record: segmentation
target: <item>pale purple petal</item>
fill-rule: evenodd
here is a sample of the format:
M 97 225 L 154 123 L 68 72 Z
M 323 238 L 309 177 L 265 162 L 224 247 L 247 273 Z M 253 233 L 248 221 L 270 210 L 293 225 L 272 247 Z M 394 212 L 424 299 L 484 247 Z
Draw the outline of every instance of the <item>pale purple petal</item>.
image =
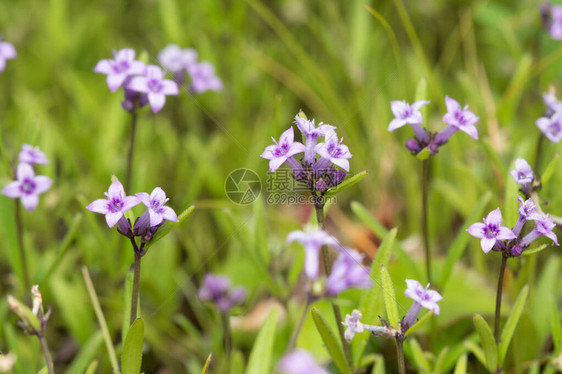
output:
M 340 167 L 346 171 L 347 172 L 349 171 L 350 165 L 348 160 L 347 159 L 337 158 L 331 158 L 331 162 L 336 165 Z
M 482 238 L 484 235 L 484 231 L 486 226 L 484 223 L 478 222 L 473 224 L 466 230 L 469 232 L 470 236 L 471 235 L 478 238 Z
M 159 187 L 155 187 L 150 196 L 151 201 L 152 200 L 155 200 L 163 204 L 166 202 L 166 195 L 164 191 Z
M 128 48 L 124 48 L 126 49 L 122 49 L 115 53 L 114 57 L 115 61 L 130 61 L 134 60 L 135 54 L 135 53 L 134 49 Z
M 158 66 L 154 65 L 148 65 L 146 68 L 146 76 L 150 79 L 155 79 L 160 81 L 164 79 L 164 74 L 162 70 Z
M 472 124 L 470 125 L 466 125 L 458 128 L 462 131 L 466 133 L 474 139 L 478 140 L 478 132 L 477 128 L 473 125 Z
M 159 225 L 163 220 L 164 219 L 161 214 L 159 214 L 153 210 L 149 208 L 148 213 L 149 211 L 150 221 L 150 226 L 153 227 Z
M 22 204 L 26 210 L 31 211 L 32 211 L 37 207 L 39 200 L 38 194 L 34 194 L 26 195 L 25 194 L 21 196 L 21 200 Z
M 108 199 L 113 200 L 111 199 L 116 199 L 120 200 L 125 196 L 125 192 L 123 186 L 120 181 L 117 178 L 110 186 L 108 190 L 107 195 Z
M 490 238 L 483 237 L 481 240 L 481 247 L 484 252 L 484 253 L 488 253 L 493 247 L 496 242 L 496 239 L 494 238 L 488 239 Z
M 415 111 L 419 111 L 419 110 L 421 107 L 430 103 L 430 101 L 422 100 L 420 101 L 414 102 L 411 106 L 411 108 Z
M 177 95 L 179 94 L 179 90 L 176 82 L 169 80 L 164 80 L 161 82 L 163 86 L 162 91 L 165 95 Z
M 96 65 L 94 69 L 94 72 L 100 73 L 108 75 L 113 73 L 112 62 L 113 61 L 108 59 L 104 59 L 99 61 Z
M 389 125 L 387 131 L 393 131 L 399 128 L 404 126 L 407 122 L 405 120 L 397 118 L 396 118 L 392 120 Z
M 313 280 L 317 278 L 319 269 L 318 267 L 319 263 L 318 257 L 319 255 L 319 247 L 309 246 L 305 248 L 305 273 L 309 279 Z
M 163 107 L 165 103 L 165 95 L 163 94 L 157 94 L 149 91 L 148 95 L 148 99 L 153 112 L 156 113 L 160 111 Z
M 108 74 L 106 80 L 107 84 L 111 92 L 115 92 L 123 83 L 127 77 L 127 75 L 125 74 Z
M 491 211 L 488 215 L 485 220 L 486 225 L 495 225 L 500 226 L 502 221 L 502 216 L 501 212 L 499 208 L 494 209 L 496 210 Z
M 286 142 L 291 143 L 293 143 L 294 139 L 294 132 L 293 127 L 290 127 L 289 129 L 282 133 L 279 140 L 279 144 L 282 144 Z
M 146 70 L 146 66 L 143 62 L 139 61 L 132 61 L 129 69 L 128 70 L 128 74 L 131 75 L 144 74 Z
M 45 176 L 36 176 L 34 180 L 36 187 L 35 193 L 39 194 L 42 193 L 46 192 L 51 186 L 52 185 L 52 181 L 49 177 Z
M 293 142 L 289 148 L 289 149 L 286 155 L 288 157 L 290 157 L 296 154 L 304 152 L 306 148 L 302 143 L 297 142 Z
M 270 160 L 269 164 L 270 170 L 271 172 L 275 172 L 287 159 L 286 155 L 281 157 L 278 157 Z
M 458 102 L 448 96 L 446 96 L 445 100 L 446 102 L 447 110 L 449 113 L 453 113 L 457 111 L 461 111 L 461 108 Z
M 108 207 L 108 200 L 106 199 L 97 199 L 88 205 L 86 208 L 87 209 L 93 212 L 104 214 L 106 214 L 109 212 Z
M 16 175 L 17 173 L 17 178 L 19 181 L 23 181 L 25 179 L 33 179 L 35 176 L 32 166 L 26 163 L 19 163 L 18 165 Z
M 13 198 L 18 198 L 23 195 L 22 194 L 21 189 L 20 191 L 21 182 L 17 181 L 13 181 L 7 185 L 3 188 L 2 193 L 3 194 L 8 197 Z
M 134 196 L 128 196 L 124 198 L 123 202 L 123 206 L 121 210 L 121 212 L 125 212 L 129 210 L 140 203 L 140 199 L 138 197 Z
M 123 215 L 123 213 L 121 212 L 114 212 L 112 213 L 108 213 L 105 215 L 106 221 L 110 229 L 111 228 L 115 226 L 115 225 Z
M 0 54 L 0 58 L 7 59 L 11 59 L 15 58 L 17 54 L 15 48 L 11 43 L 7 42 L 0 42 L 0 49 L 1 53 Z
M 499 231 L 497 235 L 496 234 L 496 239 L 503 240 L 515 239 L 517 236 L 508 228 L 504 226 L 503 226 L 499 228 Z
M 139 199 L 145 206 L 149 207 L 151 203 L 151 199 L 149 194 L 145 192 L 142 192 L 134 194 L 139 198 Z
M 143 76 L 136 76 L 138 77 L 133 77 L 130 81 L 127 86 L 127 88 L 133 90 L 137 92 L 145 93 L 148 92 L 147 82 L 147 78 Z
M 163 212 L 161 214 L 163 218 L 169 221 L 178 222 L 178 220 L 177 216 L 175 212 L 172 208 L 166 206 L 162 208 L 163 210 Z

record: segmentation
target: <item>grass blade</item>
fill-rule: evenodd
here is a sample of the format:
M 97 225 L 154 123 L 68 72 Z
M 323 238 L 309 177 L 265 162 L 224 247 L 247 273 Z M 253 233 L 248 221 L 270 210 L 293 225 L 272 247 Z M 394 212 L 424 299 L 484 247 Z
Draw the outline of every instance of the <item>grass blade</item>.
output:
M 258 334 L 249 358 L 246 374 L 257 374 L 270 372 L 271 368 L 273 345 L 275 338 L 275 332 L 277 321 L 277 310 L 275 307 L 270 313 L 266 321 Z
M 498 351 L 494 337 L 490 328 L 482 316 L 475 314 L 473 319 L 474 324 L 480 338 L 481 343 L 483 348 L 485 358 L 486 366 L 490 372 L 495 372 L 498 366 Z
M 395 292 L 391 277 L 388 271 L 385 267 L 381 265 L 381 282 L 383 290 L 383 294 L 387 316 L 391 325 L 397 329 L 400 319 L 399 318 L 398 309 L 396 301 Z
M 349 373 L 350 369 L 348 365 L 342 348 L 338 338 L 318 309 L 312 307 L 311 313 L 316 327 L 334 363 L 342 374 Z
M 500 343 L 498 348 L 499 354 L 499 365 L 502 365 L 510 343 L 526 302 L 527 297 L 529 292 L 529 286 L 525 285 L 521 290 L 517 298 L 510 314 L 502 331 Z
M 142 349 L 144 337 L 144 321 L 139 317 L 131 326 L 127 334 L 123 348 L 122 359 L 122 374 L 136 374 L 140 373 L 142 362 Z

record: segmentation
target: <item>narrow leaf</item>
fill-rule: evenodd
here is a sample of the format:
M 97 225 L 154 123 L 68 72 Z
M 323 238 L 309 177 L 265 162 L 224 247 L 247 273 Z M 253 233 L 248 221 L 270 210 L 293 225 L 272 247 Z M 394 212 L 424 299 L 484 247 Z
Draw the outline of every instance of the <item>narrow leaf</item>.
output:
M 132 286 L 133 282 L 134 272 L 131 267 L 126 274 L 124 288 L 124 306 L 122 315 L 124 316 L 122 319 L 122 328 L 121 330 L 122 336 L 126 337 L 130 326 L 130 320 L 126 317 L 131 315 L 131 304 Z
M 412 326 L 406 331 L 405 336 L 408 336 L 423 326 L 433 315 L 433 311 L 431 311 L 425 314 L 424 314 L 422 318 L 421 318 Z
M 174 222 L 168 221 L 161 227 L 158 230 L 154 236 L 150 241 L 145 244 L 145 250 L 152 246 L 156 242 L 161 239 L 165 236 L 170 233 L 170 231 L 178 225 L 182 223 L 186 218 L 188 218 L 195 209 L 195 205 L 191 205 L 191 206 L 184 210 L 178 217 L 178 222 Z
M 318 309 L 312 307 L 311 313 L 317 329 L 334 363 L 341 373 L 345 374 L 350 372 L 343 350 L 336 335 Z
M 383 290 L 383 294 L 387 316 L 391 325 L 397 329 L 400 318 L 399 320 L 399 315 L 396 300 L 394 287 L 390 275 L 385 267 L 381 265 L 381 282 Z
M 99 361 L 95 360 L 91 362 L 84 373 L 85 374 L 95 374 L 98 366 L 98 362 Z
M 547 244 L 543 244 L 539 246 L 531 249 L 526 249 L 522 254 L 522 255 L 527 256 L 540 252 L 550 246 Z
M 502 331 L 501 335 L 500 342 L 498 349 L 499 353 L 499 365 L 502 366 L 506 353 L 522 312 L 528 295 L 529 290 L 529 286 L 525 285 L 521 290 L 515 302 L 511 312 Z
M 410 341 L 410 345 L 415 363 L 418 368 L 422 368 L 424 370 L 419 370 L 419 372 L 429 372 L 430 369 L 429 364 L 427 360 L 421 347 L 417 341 L 417 340 L 412 338 Z
M 480 338 L 481 342 L 484 352 L 486 362 L 486 366 L 490 372 L 495 372 L 498 366 L 498 351 L 494 337 L 490 328 L 482 316 L 475 314 L 473 318 L 474 324 Z
M 87 372 L 88 368 L 93 364 L 92 360 L 96 357 L 100 347 L 103 343 L 103 334 L 98 331 L 91 336 L 84 346 L 82 346 L 77 356 L 73 360 L 70 366 L 66 369 L 65 374 L 82 374 Z
M 426 147 L 416 154 L 416 156 L 419 160 L 424 161 L 428 159 L 431 153 L 430 149 L 427 147 Z
M 377 355 L 377 357 L 375 360 L 371 374 L 384 374 L 386 373 L 385 366 L 384 357 L 379 355 Z
M 122 359 L 122 374 L 139 374 L 141 369 L 142 359 L 142 350 L 144 335 L 144 325 L 143 321 L 140 317 L 131 326 L 126 337 L 123 348 Z
M 557 153 L 554 158 L 550 161 L 541 177 L 541 182 L 543 186 L 546 185 L 554 173 L 556 169 L 560 156 L 560 155 L 561 154 Z
M 263 326 L 258 334 L 249 358 L 246 374 L 257 374 L 270 372 L 271 368 L 273 345 L 275 338 L 275 332 L 277 321 L 277 308 L 273 308 Z
M 551 331 L 552 329 L 553 342 L 555 349 L 555 353 L 560 353 L 562 346 L 562 327 L 560 321 L 560 317 L 555 299 L 552 295 L 547 299 L 549 299 L 550 309 L 551 307 L 550 319 Z
M 433 367 L 433 372 L 437 374 L 445 372 L 444 367 L 447 354 L 449 351 L 449 347 L 445 346 L 440 352 L 435 362 L 434 369 Z
M 456 363 L 454 373 L 452 374 L 466 374 L 467 372 L 467 355 L 465 354 L 463 354 Z
M 202 370 L 201 374 L 208 374 L 209 372 L 209 367 L 211 360 L 212 354 L 209 354 L 209 355 Z
M 486 360 L 483 349 L 475 343 L 471 341 L 468 340 L 463 343 L 466 348 L 474 355 L 483 366 L 486 366 Z
M 327 190 L 324 194 L 323 196 L 328 196 L 335 195 L 348 188 L 356 184 L 368 174 L 369 173 L 365 170 L 352 176 L 352 177 L 347 178 L 340 184 Z

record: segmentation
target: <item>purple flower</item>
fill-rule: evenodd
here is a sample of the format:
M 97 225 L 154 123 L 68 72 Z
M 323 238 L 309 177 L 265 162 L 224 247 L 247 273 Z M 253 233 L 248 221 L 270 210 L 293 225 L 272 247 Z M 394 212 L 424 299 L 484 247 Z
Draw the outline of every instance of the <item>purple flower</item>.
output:
M 25 209 L 32 212 L 37 206 L 39 201 L 38 195 L 45 192 L 50 188 L 52 181 L 48 176 L 36 176 L 32 167 L 26 163 L 20 163 L 17 168 L 17 180 L 10 183 L 2 189 L 2 194 L 11 198 L 21 198 L 21 201 Z
M 539 216 L 535 218 L 535 228 L 523 238 L 519 244 L 523 248 L 528 247 L 532 242 L 541 236 L 545 236 L 551 239 L 557 246 L 559 245 L 556 234 L 551 230 L 557 225 L 547 216 L 543 216 L 539 215 Z
M 343 247 L 339 257 L 334 262 L 330 276 L 326 279 L 326 287 L 328 295 L 334 296 L 350 288 L 368 288 L 372 286 L 372 284 L 369 273 L 362 265 L 363 255 L 352 249 Z
M 115 179 L 105 194 L 108 199 L 98 199 L 94 201 L 86 207 L 88 210 L 99 213 L 104 214 L 108 225 L 111 229 L 122 217 L 124 220 L 124 213 L 133 207 L 139 204 L 140 202 L 139 198 L 135 196 L 126 196 L 124 189 L 121 183 L 118 179 Z
M 6 60 L 15 58 L 17 54 L 15 49 L 13 45 L 11 43 L 7 42 L 1 42 L 0 40 L 0 72 L 3 72 L 5 68 L 6 62 Z
M 295 171 L 301 168 L 297 161 L 292 156 L 305 151 L 305 147 L 302 143 L 294 142 L 294 129 L 291 127 L 281 135 L 278 142 L 273 138 L 274 145 L 267 146 L 261 156 L 262 158 L 270 160 L 269 164 L 271 173 L 275 171 L 284 163 L 287 162 L 291 168 Z
M 300 349 L 296 349 L 290 353 L 286 354 L 281 360 L 278 365 L 279 372 L 286 374 L 329 374 L 328 371 L 317 364 L 314 359 L 307 351 Z
M 18 157 L 19 161 L 24 163 L 31 164 L 49 164 L 45 154 L 41 151 L 40 151 L 39 147 L 33 147 L 27 144 L 23 144 L 22 149 Z
M 437 144 L 442 144 L 446 143 L 452 134 L 459 130 L 465 132 L 474 139 L 478 139 L 478 132 L 474 124 L 480 119 L 475 114 L 468 110 L 468 104 L 462 109 L 457 101 L 447 96 L 445 99 L 448 112 L 443 117 L 443 121 L 449 125 L 446 128 L 436 136 L 435 140 Z
M 317 140 L 319 136 L 325 136 L 328 130 L 334 130 L 336 127 L 329 125 L 325 125 L 321 122 L 317 128 L 313 120 L 311 121 L 305 118 L 301 117 L 299 112 L 295 117 L 295 122 L 298 128 L 305 137 L 306 141 L 306 145 L 304 159 L 305 163 L 307 163 L 311 165 L 315 163 L 316 159 L 316 154 L 315 147 L 317 144 Z
M 541 131 L 550 141 L 554 143 L 558 143 L 562 138 L 562 111 L 553 113 L 552 117 L 542 117 L 536 120 L 536 125 Z
M 543 100 L 545 104 L 547 107 L 547 117 L 549 117 L 554 113 L 559 111 L 562 110 L 562 102 L 558 101 L 558 100 L 554 92 L 547 92 L 543 93 Z
M 390 123 L 388 127 L 388 131 L 393 131 L 407 124 L 411 125 L 416 133 L 416 137 L 421 141 L 428 141 L 429 138 L 426 132 L 421 126 L 423 120 L 422 115 L 419 109 L 424 105 L 431 103 L 428 101 L 417 101 L 410 105 L 404 101 L 391 101 L 391 109 L 395 117 Z
M 179 94 L 179 90 L 175 81 L 164 79 L 164 74 L 158 66 L 154 65 L 148 65 L 144 76 L 137 76 L 132 78 L 127 87 L 129 89 L 142 93 L 146 93 L 148 97 L 148 100 L 154 113 L 156 113 L 161 110 L 165 103 L 165 99 L 166 95 L 175 95 Z
M 522 185 L 523 186 L 528 185 L 532 183 L 534 179 L 534 174 L 530 166 L 527 161 L 521 158 L 517 158 L 515 162 L 515 170 L 510 171 L 510 174 L 518 185 Z
M 236 287 L 230 290 L 231 282 L 229 278 L 225 276 L 220 276 L 209 273 L 204 276 L 198 295 L 201 301 L 206 301 L 214 303 L 221 313 L 226 313 L 235 306 L 241 304 L 245 299 L 247 294 L 245 288 L 241 287 Z
M 484 219 L 484 223 L 473 223 L 467 230 L 470 235 L 481 239 L 481 247 L 484 253 L 488 253 L 497 241 L 502 240 L 516 239 L 516 235 L 508 228 L 504 226 L 501 226 L 502 220 L 501 210 L 498 208 L 488 214 L 488 216 Z
M 562 6 L 546 3 L 541 8 L 542 17 L 546 28 L 547 28 L 552 39 L 557 40 L 562 40 Z
M 190 76 L 192 81 L 191 86 L 191 91 L 195 93 L 200 93 L 204 92 L 208 90 L 220 91 L 223 87 L 221 79 L 216 76 L 214 67 L 211 63 L 207 62 L 202 62 L 200 63 L 193 63 L 187 66 L 187 70 Z
M 535 207 L 534 202 L 530 199 L 525 200 L 518 195 L 517 198 L 519 200 L 520 206 L 518 210 L 519 216 L 518 220 L 512 231 L 518 237 L 526 221 L 531 220 L 540 219 L 541 215 L 536 212 L 534 208 Z
M 134 112 L 135 110 L 144 106 L 148 103 L 148 98 L 146 94 L 137 92 L 128 88 L 124 88 L 124 99 L 121 103 L 123 109 L 130 112 Z
M 439 315 L 440 309 L 437 303 L 444 298 L 436 291 L 429 289 L 429 284 L 424 288 L 418 281 L 410 279 L 406 279 L 407 287 L 405 294 L 408 297 L 414 300 L 414 302 L 404 320 L 403 325 L 407 328 L 412 326 L 417 317 L 422 307 L 432 311 L 435 315 Z
M 107 75 L 107 83 L 110 90 L 114 92 L 123 84 L 128 77 L 138 74 L 143 74 L 145 69 L 145 64 L 142 62 L 134 60 L 135 56 L 135 51 L 132 49 L 123 49 L 117 52 L 114 52 L 114 60 L 106 59 L 99 61 L 94 69 L 95 72 L 105 74 Z
M 346 145 L 342 144 L 343 138 L 339 140 L 334 130 L 330 129 L 326 131 L 325 138 L 325 142 L 317 144 L 315 147 L 315 151 L 322 157 L 314 166 L 315 171 L 326 169 L 330 163 L 332 163 L 342 168 L 347 172 L 349 171 L 349 163 L 348 159 L 352 157 L 352 155 Z
M 137 193 L 136 196 L 147 208 L 147 212 L 150 218 L 150 226 L 156 226 L 160 224 L 165 220 L 177 222 L 178 220 L 177 216 L 173 209 L 164 205 L 169 200 L 164 191 L 160 187 L 156 187 L 149 196 L 146 192 Z
M 309 279 L 313 280 L 318 278 L 318 264 L 319 266 L 318 258 L 320 249 L 324 245 L 330 245 L 335 249 L 339 250 L 340 246 L 336 239 L 331 236 L 326 232 L 322 230 L 317 230 L 313 231 L 292 231 L 287 237 L 287 244 L 296 241 L 303 245 L 305 250 L 305 273 Z
M 170 44 L 160 51 L 158 55 L 158 59 L 163 68 L 168 71 L 175 74 L 180 73 L 185 69 L 192 64 L 196 62 L 198 56 L 196 51 L 190 48 L 182 49 L 176 45 Z
M 360 333 L 366 330 L 373 332 L 377 335 L 384 336 L 389 338 L 394 337 L 394 332 L 383 326 L 369 325 L 361 323 L 360 320 L 362 318 L 362 314 L 358 309 L 353 310 L 351 315 L 347 314 L 345 320 L 342 324 L 347 328 L 344 333 L 344 337 L 348 342 L 352 340 L 356 333 Z

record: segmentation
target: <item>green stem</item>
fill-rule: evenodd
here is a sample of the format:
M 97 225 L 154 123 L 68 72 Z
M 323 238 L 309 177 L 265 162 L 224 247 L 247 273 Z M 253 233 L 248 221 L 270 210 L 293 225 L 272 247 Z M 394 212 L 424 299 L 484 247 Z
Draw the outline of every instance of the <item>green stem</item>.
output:
M 539 133 L 536 150 L 534 170 L 535 174 L 540 175 L 540 167 L 543 151 L 544 139 L 544 135 L 541 133 Z
M 499 343 L 500 319 L 501 317 L 501 305 L 503 286 L 504 275 L 507 262 L 507 255 L 502 252 L 502 260 L 501 264 L 499 277 L 498 282 L 496 300 L 495 318 L 494 329 L 494 337 L 497 345 Z
M 399 374 L 406 374 L 405 359 L 404 355 L 403 342 L 403 338 L 397 336 L 396 338 L 397 354 L 397 361 Z
M 28 269 L 27 259 L 23 235 L 23 224 L 21 214 L 21 208 L 19 200 L 14 200 L 15 210 L 15 216 L 17 231 L 18 242 L 24 280 L 24 289 L 26 293 L 31 289 L 31 284 L 30 277 Z
M 342 345 L 346 359 L 350 368 L 353 368 L 353 362 L 349 343 L 347 341 L 344 336 L 344 329 L 342 323 L 341 311 L 337 305 L 332 302 L 332 306 L 336 322 Z M 325 218 L 323 209 L 325 204 L 321 195 L 314 196 L 315 200 L 315 207 L 317 218 L 318 224 L 321 230 L 325 230 Z M 323 259 L 324 268 L 326 276 L 330 275 L 331 269 L 331 264 L 329 260 L 329 255 L 327 246 L 323 245 L 321 250 Z
M 133 166 L 134 152 L 135 141 L 137 122 L 137 115 L 136 111 L 131 111 L 131 123 L 130 142 L 127 161 L 127 166 L 125 182 L 125 191 L 130 193 L 132 173 Z
M 311 304 L 311 300 L 310 297 L 308 297 L 301 317 L 299 323 L 297 327 L 293 332 L 290 339 L 289 343 L 285 351 L 288 352 L 292 351 L 296 345 L 297 339 L 304 324 L 304 322 L 308 313 L 309 308 Z
M 221 318 L 223 329 L 223 339 L 224 347 L 226 355 L 226 367 L 230 370 L 230 362 L 232 350 L 232 338 L 230 330 L 230 325 L 229 314 L 230 313 L 226 312 L 221 314 Z
M 46 339 L 43 333 L 37 336 L 39 337 L 42 353 L 45 359 L 48 374 L 54 374 L 54 368 L 52 359 L 48 346 Z
M 431 278 L 431 258 L 429 244 L 428 217 L 428 202 L 429 190 L 430 168 L 430 158 L 422 161 L 422 174 L 421 178 L 422 188 L 422 215 L 421 219 L 422 223 L 422 232 L 424 245 L 426 265 L 426 271 L 427 279 L 428 283 L 432 283 Z
M 139 287 L 140 274 L 141 264 L 141 252 L 135 249 L 134 254 L 134 266 L 133 283 L 131 304 L 130 325 L 134 323 L 137 318 L 138 301 Z M 134 237 L 130 239 L 134 242 Z

